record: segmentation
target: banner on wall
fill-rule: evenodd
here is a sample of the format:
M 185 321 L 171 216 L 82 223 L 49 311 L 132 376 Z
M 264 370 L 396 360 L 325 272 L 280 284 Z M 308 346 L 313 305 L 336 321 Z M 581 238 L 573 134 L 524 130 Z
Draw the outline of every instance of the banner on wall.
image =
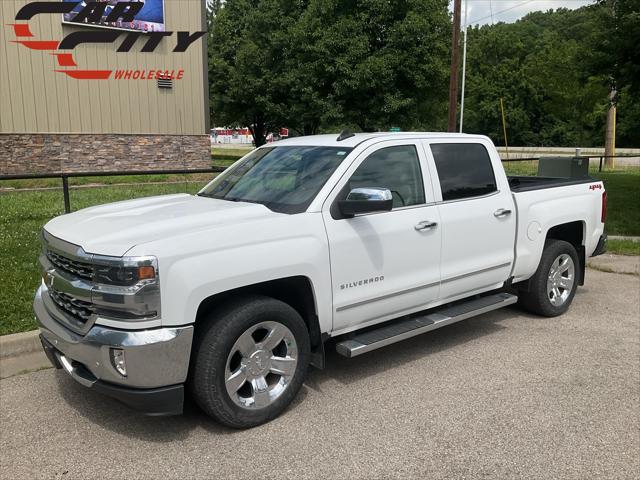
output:
M 70 12 L 63 14 L 63 23 L 68 24 L 77 24 L 85 26 L 91 26 L 114 29 L 143 32 L 165 32 L 165 15 L 164 0 L 138 0 L 132 3 L 139 4 L 131 6 L 139 10 L 135 15 L 133 21 L 124 21 L 120 18 L 116 21 L 107 21 L 109 16 L 120 2 L 117 0 L 93 0 L 92 2 L 73 0 L 61 0 L 64 2 L 74 2 L 79 4 Z M 86 12 L 87 3 L 96 4 L 91 15 L 77 15 L 84 10 Z

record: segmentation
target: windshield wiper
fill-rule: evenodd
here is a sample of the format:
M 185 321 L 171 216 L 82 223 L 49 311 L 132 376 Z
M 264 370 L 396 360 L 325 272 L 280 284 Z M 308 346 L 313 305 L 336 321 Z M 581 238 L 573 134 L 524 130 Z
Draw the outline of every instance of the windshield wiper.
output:
M 258 201 L 254 200 L 250 200 L 238 197 L 224 197 L 223 200 L 228 200 L 234 202 L 241 202 L 257 204 L 263 204 L 263 202 Z
M 263 202 L 252 200 L 246 199 L 238 197 L 224 197 L 218 196 L 214 194 L 208 193 L 198 193 L 195 195 L 203 197 L 229 201 L 236 202 L 242 202 L 256 204 L 267 205 Z

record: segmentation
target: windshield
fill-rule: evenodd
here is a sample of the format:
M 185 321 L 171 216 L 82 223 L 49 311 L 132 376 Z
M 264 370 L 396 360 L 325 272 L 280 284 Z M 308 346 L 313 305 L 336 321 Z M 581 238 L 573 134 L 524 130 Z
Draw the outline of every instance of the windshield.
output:
M 257 149 L 223 173 L 201 191 L 198 195 L 225 200 L 259 203 L 274 211 L 291 214 L 305 211 L 313 199 L 337 167 L 352 149 L 348 148 L 317 146 L 283 146 Z

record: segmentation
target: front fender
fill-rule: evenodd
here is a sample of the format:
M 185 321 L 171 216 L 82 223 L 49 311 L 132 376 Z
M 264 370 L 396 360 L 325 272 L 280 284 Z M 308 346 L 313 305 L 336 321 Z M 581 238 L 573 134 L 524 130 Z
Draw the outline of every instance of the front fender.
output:
M 282 215 L 265 220 L 225 226 L 206 231 L 186 233 L 171 241 L 158 241 L 136 247 L 130 254 L 141 252 L 154 252 L 159 261 L 163 326 L 187 325 L 194 322 L 200 305 L 207 298 L 227 291 L 267 281 L 296 276 L 304 276 L 310 280 L 314 291 L 321 332 L 329 332 L 332 326 L 332 301 L 328 243 L 321 216 L 315 212 L 295 215 Z

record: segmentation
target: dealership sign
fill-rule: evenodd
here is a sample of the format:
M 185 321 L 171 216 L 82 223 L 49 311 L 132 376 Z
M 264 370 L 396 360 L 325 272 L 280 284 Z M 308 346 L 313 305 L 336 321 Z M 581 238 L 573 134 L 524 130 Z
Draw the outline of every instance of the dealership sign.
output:
M 117 0 L 104 0 L 87 9 L 87 1 L 79 2 L 75 0 L 62 0 L 63 2 L 74 3 L 74 8 L 68 13 L 63 13 L 63 23 L 110 28 L 148 32 L 165 31 L 165 25 L 164 0 L 150 0 L 138 1 L 133 4 L 127 5 Z M 125 20 L 122 16 L 124 6 L 128 9 L 130 13 Z
M 164 9 L 162 9 L 162 28 L 155 25 L 141 30 L 141 20 L 136 16 L 144 13 L 147 1 L 76 1 L 66 0 L 61 2 L 32 2 L 27 4 L 18 11 L 15 17 L 16 22 L 27 21 L 39 14 L 62 14 L 66 23 L 108 27 L 100 30 L 83 30 L 71 32 L 61 40 L 47 40 L 35 39 L 29 28 L 29 23 L 16 23 L 8 25 L 13 27 L 16 39 L 12 41 L 32 50 L 49 51 L 56 57 L 58 67 L 55 71 L 76 79 L 114 79 L 118 80 L 183 79 L 184 70 L 141 70 L 79 69 L 73 57 L 73 49 L 82 44 L 100 43 L 113 44 L 117 53 L 128 53 L 141 36 L 145 42 L 139 52 L 153 52 L 164 39 L 172 36 L 174 53 L 183 53 L 197 40 L 207 33 L 203 31 L 180 31 L 176 32 L 164 31 Z M 133 31 L 125 33 L 111 28 L 111 25 Z M 144 17 L 157 19 L 160 17 Z

